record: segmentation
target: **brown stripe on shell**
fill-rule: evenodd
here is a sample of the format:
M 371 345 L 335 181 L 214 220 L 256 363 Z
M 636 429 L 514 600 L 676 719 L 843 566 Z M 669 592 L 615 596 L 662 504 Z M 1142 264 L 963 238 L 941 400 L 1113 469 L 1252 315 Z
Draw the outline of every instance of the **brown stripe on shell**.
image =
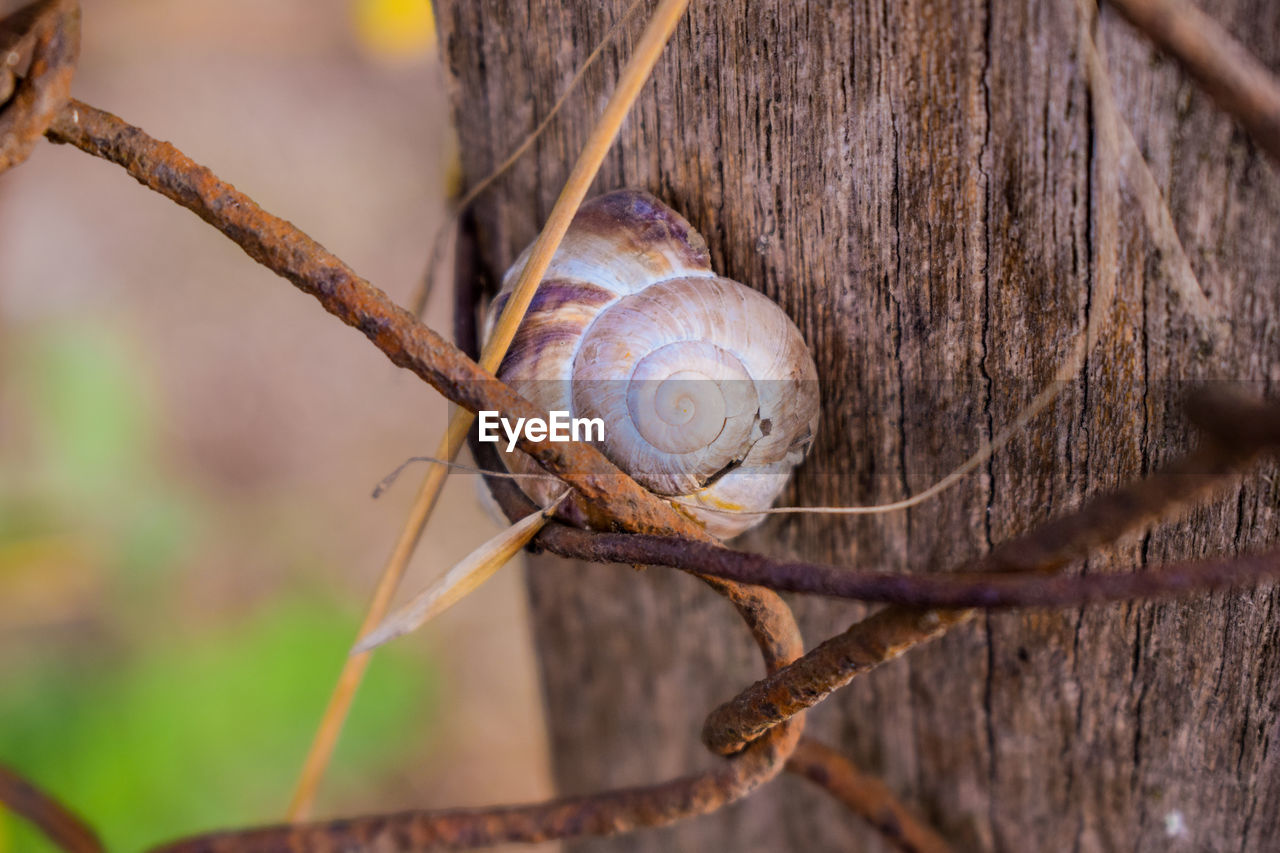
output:
M 576 347 L 584 329 L 581 324 L 573 322 L 558 322 L 550 318 L 540 322 L 531 317 L 522 325 L 500 367 L 497 376 L 505 381 L 510 380 L 514 371 L 523 379 L 536 379 L 536 365 L 531 364 L 543 353 L 551 348 L 571 344 Z M 529 319 L 536 320 L 532 324 Z
M 685 263 L 691 267 L 710 270 L 710 257 L 705 241 L 686 220 L 649 193 L 632 189 L 622 189 L 596 197 L 584 203 L 573 220 L 573 229 L 603 235 L 616 242 L 620 253 L 643 255 L 651 252 L 656 245 L 665 244 L 679 247 Z
M 539 284 L 525 316 L 542 311 L 553 311 L 566 304 L 573 303 L 589 307 L 600 307 L 617 298 L 617 294 L 612 291 L 581 279 L 559 278 L 546 278 Z M 512 292 L 505 289 L 496 296 L 488 312 L 494 317 L 499 316 L 505 309 Z
M 513 370 L 526 379 L 539 372 L 535 363 L 539 356 L 549 349 L 577 342 L 599 309 L 618 298 L 613 292 L 586 281 L 562 278 L 550 278 L 542 281 L 498 371 L 499 378 L 509 379 Z M 503 293 L 495 300 L 494 311 L 499 313 L 505 305 L 509 294 Z M 562 311 L 567 305 L 574 310 Z
M 529 350 L 533 344 L 530 339 L 536 330 L 539 336 L 559 334 L 556 330 L 557 326 L 574 327 L 574 335 L 580 335 L 586 323 L 556 322 L 555 314 L 566 305 L 577 306 L 587 311 L 600 308 L 617 298 L 615 293 L 592 283 L 576 279 L 560 278 L 543 279 L 536 291 L 524 318 L 498 371 L 500 377 Z M 503 291 L 495 299 L 489 311 L 490 319 L 501 315 L 511 296 L 511 291 Z M 513 358 L 513 353 L 519 353 L 518 357 Z
M 571 303 L 589 308 L 602 306 L 617 298 L 617 294 L 590 282 L 575 279 L 561 278 L 547 278 L 540 283 L 531 303 L 528 313 L 547 312 L 556 310 L 564 305 Z

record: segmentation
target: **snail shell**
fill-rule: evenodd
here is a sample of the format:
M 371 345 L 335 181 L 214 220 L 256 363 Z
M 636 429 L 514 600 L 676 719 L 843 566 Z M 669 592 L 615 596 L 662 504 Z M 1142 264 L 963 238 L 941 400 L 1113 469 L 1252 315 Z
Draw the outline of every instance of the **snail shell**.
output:
M 811 444 L 820 411 L 816 369 L 801 334 L 784 312 L 764 295 L 712 273 L 706 244 L 686 220 L 647 193 L 623 189 L 587 201 L 580 209 L 554 257 L 497 376 L 545 410 L 604 420 L 604 440 L 593 442 L 614 463 L 655 494 L 681 498 L 677 504 L 719 538 L 731 538 L 764 518 L 749 511 L 770 507 Z M 486 324 L 486 337 L 501 311 L 528 256 L 528 248 L 507 272 Z M 554 482 L 521 480 L 528 496 L 546 506 L 561 489 Z M 537 464 L 519 450 L 503 454 L 508 468 L 517 473 L 539 473 Z

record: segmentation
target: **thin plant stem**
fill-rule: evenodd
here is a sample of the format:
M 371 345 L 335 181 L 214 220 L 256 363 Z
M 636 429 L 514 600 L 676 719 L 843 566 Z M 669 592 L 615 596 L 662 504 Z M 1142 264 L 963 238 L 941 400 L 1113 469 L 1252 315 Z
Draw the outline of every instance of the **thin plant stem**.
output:
M 420 317 L 434 289 L 435 278 L 443 253 L 447 235 L 453 231 L 460 218 L 475 200 L 522 157 L 549 126 L 584 78 L 586 73 L 645 0 L 634 0 L 614 23 L 579 67 L 561 95 L 539 123 L 508 156 L 505 160 L 468 190 L 457 202 L 442 224 L 438 226 L 433 235 L 427 268 L 418 291 L 411 305 L 411 312 Z
M 630 110 L 686 8 L 689 0 L 664 0 L 656 8 L 618 82 L 616 89 L 591 133 L 525 264 L 511 295 L 482 351 L 479 363 L 483 370 L 496 374 L 552 258 Z M 297 821 L 309 815 L 316 792 L 365 671 L 369 652 L 348 656 L 317 732 L 286 815 L 288 820 Z M 449 471 L 447 467 L 435 465 L 425 478 L 375 590 L 375 594 L 362 623 L 357 642 L 385 618 L 392 599 L 434 507 Z M 460 408 L 453 414 L 445 437 L 433 455 L 453 461 L 475 417 Z
M 353 650 L 353 654 L 365 654 L 397 637 L 415 630 L 469 594 L 515 556 L 547 523 L 562 500 L 570 493 L 566 490 L 563 495 L 543 509 L 537 510 L 507 528 L 475 550 L 400 609 L 392 613 L 378 626 L 366 634 Z

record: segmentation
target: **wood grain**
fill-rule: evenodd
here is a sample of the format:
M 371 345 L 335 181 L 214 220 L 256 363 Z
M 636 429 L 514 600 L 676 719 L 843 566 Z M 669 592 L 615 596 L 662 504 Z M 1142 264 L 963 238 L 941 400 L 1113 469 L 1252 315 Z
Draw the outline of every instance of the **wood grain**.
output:
M 1104 311 L 1101 340 L 1057 404 L 976 474 L 940 498 L 906 513 L 878 517 L 776 520 L 743 543 L 756 549 L 865 567 L 921 571 L 946 568 L 1186 449 L 1188 432 L 1176 405 L 1190 380 L 1235 379 L 1265 393 L 1280 376 L 1280 173 L 1188 78 L 1104 8 L 1095 29 L 1119 107 L 1150 164 L 1201 286 L 1231 324 L 1231 341 L 1215 347 L 1177 296 L 1124 177 L 1109 201 L 1106 158 L 1099 156 L 1074 4 L 1043 0 L 908 0 L 893 4 L 695 2 L 626 126 L 595 189 L 642 186 L 678 209 L 707 237 L 715 269 L 775 298 L 797 322 L 815 352 L 825 396 L 818 444 L 784 500 L 809 504 L 886 502 L 932 484 L 1017 413 L 1064 360 L 1094 298 L 1101 264 L 1116 263 L 1117 295 Z M 1268 589 L 1189 602 L 1100 607 L 1082 612 L 992 615 L 861 679 L 811 714 L 810 732 L 848 751 L 966 850 L 1268 850 L 1280 801 L 1280 627 Z M 696 742 L 703 714 L 762 673 L 749 637 L 725 603 L 692 579 L 537 559 L 530 580 L 557 780 L 566 794 L 657 779 L 715 762 Z M 625 3 L 515 4 L 488 0 L 439 6 L 467 181 L 476 182 L 532 129 Z M 582 846 L 591 850 L 881 850 L 879 838 L 815 789 L 785 777 L 740 806 L 677 828 Z M 495 282 L 542 222 L 639 29 L 633 26 L 526 159 L 478 205 L 479 262 Z M 1234 552 L 1276 541 L 1279 497 L 1271 471 L 1223 501 L 1087 564 L 1087 571 Z M 1263 0 L 1214 0 L 1203 7 L 1273 69 L 1280 68 L 1280 6 Z M 794 600 L 810 647 L 862 614 L 860 606 Z M 1118 239 L 1099 233 L 1098 212 L 1114 201 Z

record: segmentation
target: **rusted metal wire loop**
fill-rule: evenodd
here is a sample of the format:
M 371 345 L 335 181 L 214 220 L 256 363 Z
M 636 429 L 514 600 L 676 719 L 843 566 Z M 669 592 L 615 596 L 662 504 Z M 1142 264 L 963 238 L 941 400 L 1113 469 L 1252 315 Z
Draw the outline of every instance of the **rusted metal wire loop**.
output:
M 807 755 L 798 765 L 788 761 L 786 770 L 803 775 L 826 790 L 879 831 L 894 847 L 907 853 L 945 853 L 951 849 L 935 831 L 902 805 L 884 784 L 858 770 L 846 756 L 809 738 L 801 738 L 794 755 Z M 453 335 L 460 348 L 470 356 L 478 352 L 478 286 L 477 253 L 474 243 L 474 220 L 469 215 L 462 219 L 455 265 Z M 704 550 L 735 556 L 748 556 L 706 542 L 635 534 L 610 534 L 555 524 L 544 530 L 541 545 L 554 553 L 599 562 L 615 562 L 587 555 L 595 542 L 605 539 L 624 546 L 634 541 L 653 542 L 677 555 L 683 547 L 691 547 L 695 555 Z M 485 477 L 486 486 L 508 519 L 513 522 L 533 512 L 534 505 L 510 479 Z M 503 466 L 494 445 L 479 443 L 477 430 L 470 430 L 467 443 L 480 468 L 497 472 Z M 708 581 L 703 563 L 695 558 L 671 564 Z M 646 559 L 632 560 L 624 558 L 616 562 L 645 563 Z
M 1274 405 L 1254 403 L 1234 395 L 1209 392 L 1192 399 L 1187 408 L 1192 419 L 1205 435 L 1199 448 L 1157 474 L 1086 502 L 1081 508 L 998 547 L 967 567 L 970 571 L 1052 572 L 1156 521 L 1225 486 L 1239 469 L 1263 452 L 1280 446 L 1280 410 Z M 763 679 L 711 713 L 704 726 L 703 738 L 708 747 L 722 754 L 732 754 L 794 713 L 811 707 L 858 676 L 971 618 L 976 610 L 932 610 L 890 605 L 823 643 L 790 666 Z M 1275 554 L 1246 559 L 1233 568 L 1223 564 L 1200 565 L 1191 572 L 1206 586 L 1221 579 L 1256 578 L 1256 572 L 1275 573 Z M 1187 566 L 1174 569 L 1187 576 Z
M 4 766 L 0 764 L 0 802 L 15 814 L 27 820 L 36 827 L 56 846 L 67 853 L 102 853 L 105 849 L 96 834 L 76 815 L 48 794 Z
M 0 22 L 0 72 L 15 73 L 7 61 L 10 55 L 21 55 L 30 44 L 31 56 L 29 68 L 20 78 L 6 77 L 13 86 L 9 99 L 0 98 L 0 173 L 25 160 L 60 110 L 68 101 L 80 44 L 80 8 L 76 0 L 40 0 L 13 13 Z

